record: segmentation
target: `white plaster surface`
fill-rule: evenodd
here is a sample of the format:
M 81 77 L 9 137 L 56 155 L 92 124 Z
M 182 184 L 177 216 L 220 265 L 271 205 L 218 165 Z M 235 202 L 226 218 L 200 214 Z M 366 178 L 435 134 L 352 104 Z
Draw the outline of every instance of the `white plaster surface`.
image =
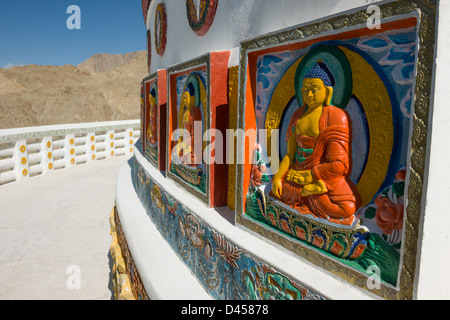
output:
M 351 285 L 323 270 L 303 260 L 276 244 L 230 223 L 215 210 L 208 207 L 195 197 L 189 195 L 171 180 L 167 179 L 147 161 L 139 151 L 135 150 L 136 158 L 155 181 L 168 193 L 213 229 L 224 236 L 229 241 L 237 245 L 245 252 L 251 253 L 255 258 L 267 263 L 272 267 L 328 299 L 351 300 L 378 299 L 378 298 Z M 160 236 L 151 236 L 164 241 L 155 243 L 144 240 L 150 236 L 149 228 L 151 223 L 131 186 L 130 169 L 124 166 L 119 173 L 116 201 L 121 220 L 123 224 L 129 246 L 146 289 L 159 297 L 172 297 L 176 292 L 171 290 L 176 287 L 179 295 L 175 298 L 195 299 L 198 290 L 198 282 L 191 287 L 186 287 L 177 283 L 178 279 L 174 278 L 178 273 L 177 268 L 183 269 L 184 263 L 176 256 L 168 245 Z M 159 283 L 162 274 L 167 282 L 165 287 Z M 152 252 L 154 250 L 167 252 L 160 256 Z M 154 225 L 150 229 L 153 234 L 155 229 Z M 195 278 L 190 274 L 191 281 Z M 183 282 L 189 280 L 183 278 Z
M 430 109 L 432 113 L 432 118 L 430 134 L 430 145 L 429 168 L 425 206 L 423 217 L 422 237 L 419 236 L 418 254 L 419 258 L 417 268 L 416 294 L 418 299 L 450 299 L 450 274 L 449 270 L 450 262 L 450 218 L 448 202 L 450 191 L 450 185 L 447 180 L 450 175 L 449 157 L 450 153 L 450 109 L 448 103 L 450 99 L 450 92 L 447 87 L 450 82 L 450 56 L 448 52 L 450 41 L 448 34 L 450 27 L 450 2 L 440 0 L 439 4 L 438 37 L 437 48 L 434 104 Z
M 130 157 L 125 156 L 96 162 L 1 186 L 0 189 L 0 299 L 17 300 L 90 300 L 94 299 L 109 300 L 113 298 L 111 276 L 111 263 L 109 249 L 111 242 L 109 216 L 114 205 L 115 185 L 118 170 Z M 68 289 L 67 282 L 73 273 L 67 273 L 69 266 L 78 266 L 80 273 L 80 289 Z
M 357 8 L 365 8 L 379 0 L 279 0 L 275 1 L 259 0 L 219 0 L 216 15 L 213 23 L 207 34 L 202 37 L 197 36 L 190 27 L 188 22 L 185 1 L 157 1 L 153 0 L 150 5 L 147 17 L 147 27 L 151 32 L 151 74 L 158 69 L 163 69 L 175 64 L 195 58 L 208 52 L 224 50 L 231 50 L 239 46 L 241 41 L 264 34 L 295 26 Z M 156 53 L 154 30 L 155 22 L 155 10 L 158 3 L 165 3 L 167 18 L 167 42 L 163 58 Z
M 0 137 L 11 136 L 9 135 L 29 134 L 47 132 L 61 131 L 72 130 L 87 130 L 100 127 L 112 128 L 121 126 L 125 127 L 129 126 L 131 127 L 135 126 L 140 123 L 140 118 L 135 120 L 106 121 L 100 122 L 76 123 L 70 124 L 66 124 L 50 125 L 29 127 L 17 128 L 0 129 Z

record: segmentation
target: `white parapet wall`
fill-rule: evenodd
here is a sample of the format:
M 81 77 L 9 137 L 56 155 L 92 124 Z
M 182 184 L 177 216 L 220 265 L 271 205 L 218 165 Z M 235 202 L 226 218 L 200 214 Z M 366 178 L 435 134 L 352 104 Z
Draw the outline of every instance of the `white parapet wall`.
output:
M 140 120 L 126 120 L 122 121 L 84 123 L 5 129 L 0 130 L 0 185 L 18 181 L 51 172 L 117 156 L 131 155 L 134 150 L 134 145 L 140 136 Z

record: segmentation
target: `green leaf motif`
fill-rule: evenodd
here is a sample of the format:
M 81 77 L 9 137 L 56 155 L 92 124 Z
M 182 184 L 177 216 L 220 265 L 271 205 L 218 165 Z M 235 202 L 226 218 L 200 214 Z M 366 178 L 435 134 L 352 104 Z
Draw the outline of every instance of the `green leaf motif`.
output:
M 404 192 L 405 182 L 401 181 L 403 182 L 394 182 L 392 188 L 392 192 L 398 197 L 400 197 L 404 195 Z
M 364 215 L 365 218 L 369 219 L 373 219 L 375 217 L 376 213 L 376 209 L 373 207 L 368 207 L 365 212 Z

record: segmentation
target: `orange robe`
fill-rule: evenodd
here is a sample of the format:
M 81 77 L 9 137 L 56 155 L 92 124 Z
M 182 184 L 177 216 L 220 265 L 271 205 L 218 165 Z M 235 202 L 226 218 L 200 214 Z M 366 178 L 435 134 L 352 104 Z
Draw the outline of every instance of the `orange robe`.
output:
M 354 184 L 349 180 L 350 170 L 349 146 L 351 141 L 350 132 L 350 126 L 345 112 L 334 106 L 324 106 L 319 122 L 319 135 L 314 138 L 298 135 L 296 139 L 298 147 L 297 151 L 306 159 L 302 162 L 296 159 L 282 179 L 282 189 L 281 200 L 298 211 L 302 214 L 311 214 L 317 217 L 333 221 L 348 218 L 345 224 L 351 224 L 355 213 L 360 205 L 359 195 Z M 285 179 L 290 169 L 299 171 L 310 170 L 314 181 L 322 180 L 325 184 L 328 191 L 324 194 L 304 196 L 299 196 L 303 186 Z M 304 111 L 305 106 L 298 109 L 291 119 L 287 136 L 288 140 L 297 122 Z M 313 149 L 311 154 L 302 153 L 300 148 Z
M 149 110 L 151 110 L 150 114 L 150 118 L 148 130 L 148 135 L 147 133 L 149 143 L 153 145 L 155 145 L 157 142 L 157 108 L 158 107 L 154 106 Z M 150 138 L 150 134 L 151 132 L 152 136 Z
M 195 155 L 196 147 L 202 149 L 202 137 L 195 136 L 195 122 L 202 121 L 201 110 L 197 107 L 192 106 L 190 110 L 189 115 L 189 121 L 184 123 L 184 128 L 189 132 L 191 141 L 190 140 L 191 151 L 190 156 L 191 160 L 189 166 L 195 167 L 199 164 L 197 159 L 201 159 L 201 155 Z

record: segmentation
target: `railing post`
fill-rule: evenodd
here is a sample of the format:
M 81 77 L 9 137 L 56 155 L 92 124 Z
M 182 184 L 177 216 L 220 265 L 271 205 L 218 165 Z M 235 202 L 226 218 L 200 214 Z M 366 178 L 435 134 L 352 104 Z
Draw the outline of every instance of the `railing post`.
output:
M 42 161 L 43 173 L 46 173 L 54 171 L 53 158 L 53 141 L 51 136 L 47 137 L 44 137 L 42 141 L 41 147 L 41 151 L 42 157 L 41 155 Z
M 113 130 L 111 130 L 107 132 L 105 140 L 106 146 L 105 153 L 106 151 L 106 157 L 107 159 L 115 156 L 115 131 Z
M 86 148 L 87 162 L 91 162 L 96 160 L 96 152 L 95 133 L 93 132 L 91 132 L 86 135 Z
M 133 153 L 134 149 L 134 146 L 135 142 L 133 128 L 127 128 L 125 134 L 125 138 L 128 143 L 128 146 L 126 143 L 125 151 L 126 149 L 126 154 L 130 154 Z
M 14 153 L 15 169 L 14 169 L 16 173 L 16 181 L 19 181 L 25 178 L 29 178 L 30 177 L 29 172 L 29 166 L 28 155 L 27 144 L 25 140 L 21 140 L 16 142 Z
M 73 167 L 76 165 L 75 152 L 76 154 L 75 145 L 75 139 L 73 134 L 71 135 L 67 135 L 65 138 L 64 150 L 66 163 L 66 168 Z

